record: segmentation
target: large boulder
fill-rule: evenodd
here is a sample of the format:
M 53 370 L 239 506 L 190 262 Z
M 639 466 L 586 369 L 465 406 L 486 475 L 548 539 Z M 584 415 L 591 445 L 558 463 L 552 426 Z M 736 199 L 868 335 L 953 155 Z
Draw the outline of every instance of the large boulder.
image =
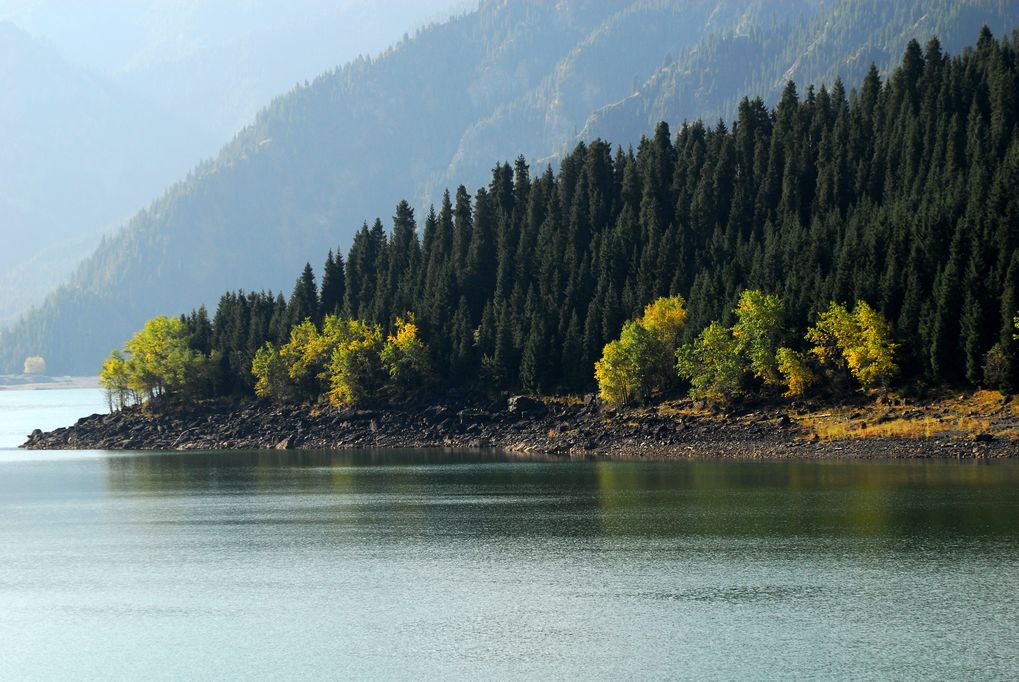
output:
M 508 412 L 512 415 L 522 417 L 537 417 L 544 416 L 548 410 L 544 403 L 537 399 L 530 396 L 522 395 L 518 395 L 509 398 L 507 405 Z

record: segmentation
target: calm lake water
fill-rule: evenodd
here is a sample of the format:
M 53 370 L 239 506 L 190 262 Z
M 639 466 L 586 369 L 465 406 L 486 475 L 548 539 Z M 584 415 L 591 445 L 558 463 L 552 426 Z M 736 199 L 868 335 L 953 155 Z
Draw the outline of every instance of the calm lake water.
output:
M 6 450 L 0 461 L 0 679 L 446 678 L 941 679 L 1014 679 L 1019 676 L 1019 466 L 1012 462 L 792 463 L 675 462 L 671 463 L 522 461 L 500 453 L 415 451 L 149 453 L 65 452 L 34 453 Z
M 105 413 L 109 411 L 104 391 L 98 388 L 80 388 L 76 389 L 60 389 L 26 390 L 6 389 L 0 390 L 0 448 L 10 448 L 19 446 L 27 440 L 27 436 L 36 428 L 46 431 L 70 425 L 82 417 L 95 413 Z

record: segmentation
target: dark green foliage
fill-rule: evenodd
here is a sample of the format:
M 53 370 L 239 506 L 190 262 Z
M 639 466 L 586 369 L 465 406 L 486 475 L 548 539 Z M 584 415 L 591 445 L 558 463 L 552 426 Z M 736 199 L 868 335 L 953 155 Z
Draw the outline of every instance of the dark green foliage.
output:
M 339 251 L 334 255 L 331 249 L 327 256 L 323 271 L 322 283 L 319 302 L 319 323 L 325 315 L 333 314 L 337 315 L 342 312 L 345 295 L 345 276 L 343 259 Z
M 675 137 L 663 123 L 633 151 L 615 150 L 601 140 L 579 145 L 562 159 L 558 175 L 548 169 L 533 178 L 524 160 L 495 166 L 490 183 L 472 198 L 464 186 L 428 213 L 419 239 L 413 212 L 405 201 L 397 206 L 390 235 L 379 220 L 356 233 L 341 277 L 338 257 L 327 256 L 321 297 L 317 296 L 313 271 L 307 265 L 284 312 L 288 324 L 337 310 L 341 290 L 344 314 L 384 325 L 412 310 L 441 379 L 447 384 L 549 391 L 586 391 L 594 387 L 593 366 L 606 342 L 655 298 L 681 292 L 688 300 L 687 340 L 693 340 L 713 319 L 728 327 L 741 291 L 755 288 L 781 296 L 789 329 L 806 328 L 831 301 L 868 301 L 893 323 L 903 354 L 901 379 L 1009 386 L 1014 374 L 1013 317 L 1019 304 L 1019 240 L 1015 235 L 1019 204 L 1019 111 L 1001 84 L 1019 84 L 1018 35 L 1000 43 L 983 36 L 976 50 L 946 58 L 936 43 L 908 46 L 901 67 L 884 83 L 874 69 L 849 96 L 842 84 L 801 91 L 790 82 L 773 112 L 759 100 L 743 100 L 733 126 L 684 123 Z M 187 318 L 194 346 L 221 352 L 225 392 L 251 390 L 250 357 L 264 342 L 285 339 L 278 296 L 240 293 L 224 295 L 208 333 L 200 311 Z
M 287 315 L 290 328 L 307 319 L 314 321 L 319 320 L 319 295 L 314 274 L 310 263 L 306 263 L 303 271 L 296 283 L 288 305 Z

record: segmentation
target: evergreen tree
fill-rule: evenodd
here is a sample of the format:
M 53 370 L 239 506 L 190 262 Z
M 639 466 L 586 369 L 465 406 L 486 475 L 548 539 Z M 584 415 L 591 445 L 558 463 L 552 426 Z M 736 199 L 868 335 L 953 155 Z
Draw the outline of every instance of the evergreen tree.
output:
M 306 319 L 318 320 L 318 305 L 319 297 L 313 270 L 310 263 L 306 263 L 304 270 L 296 283 L 288 303 L 288 320 L 291 327 Z
M 319 305 L 319 317 L 317 321 L 321 324 L 321 318 L 329 314 L 338 315 L 342 311 L 345 295 L 345 276 L 342 255 L 337 251 L 336 256 L 330 249 L 324 266 Z

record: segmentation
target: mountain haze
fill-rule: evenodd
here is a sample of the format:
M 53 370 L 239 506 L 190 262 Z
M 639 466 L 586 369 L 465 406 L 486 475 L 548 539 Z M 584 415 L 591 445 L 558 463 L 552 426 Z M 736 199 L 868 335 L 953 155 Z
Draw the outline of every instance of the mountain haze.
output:
M 463 0 L 385 0 L 373 3 L 356 0 L 303 0 L 299 3 L 264 0 L 110 0 L 99 3 L 53 3 L 34 0 L 0 0 L 0 20 L 7 20 L 54 45 L 66 59 L 104 77 L 178 115 L 221 145 L 246 124 L 274 96 L 360 54 L 378 54 L 407 32 L 432 20 L 443 20 L 460 8 L 474 8 Z
M 972 40 L 981 21 L 994 27 L 1019 25 L 1019 7 L 991 1 L 894 3 L 896 10 L 880 16 L 885 29 L 875 35 L 869 16 L 872 2 L 805 0 L 787 3 L 717 1 L 609 3 L 575 0 L 568 2 L 486 2 L 475 11 L 420 31 L 375 59 L 358 59 L 276 99 L 213 160 L 200 166 L 100 246 L 70 281 L 4 336 L 0 348 L 3 370 L 16 369 L 27 354 L 43 354 L 56 372 L 94 372 L 101 358 L 147 318 L 159 313 L 179 313 L 203 302 L 209 304 L 225 289 L 288 289 L 304 261 L 321 259 L 327 248 L 348 247 L 355 230 L 407 197 L 421 207 L 436 199 L 444 186 L 483 184 L 493 164 L 522 154 L 551 160 L 580 136 L 598 136 L 628 144 L 651 132 L 648 119 L 658 116 L 673 123 L 705 114 L 729 116 L 742 95 L 760 95 L 773 102 L 786 77 L 795 75 L 801 85 L 868 67 L 871 60 L 886 68 L 911 37 L 925 43 L 935 29 L 946 46 Z M 729 46 L 733 41 L 760 46 L 742 53 Z M 715 66 L 701 73 L 698 64 Z
M 5 248 L 0 251 L 0 325 L 11 322 L 51 292 L 98 243 L 100 235 L 112 232 L 201 160 L 210 157 L 277 94 L 360 54 L 377 53 L 429 17 L 446 18 L 453 0 L 389 0 L 380 3 L 308 1 L 298 7 L 275 0 L 163 0 L 74 3 L 0 0 L 0 85 L 8 96 L 0 104 L 0 140 L 5 152 L 0 162 L 0 227 Z
M 0 23 L 0 87 L 6 95 L 0 107 L 0 144 L 5 152 L 0 167 L 0 217 L 4 246 L 0 251 L 0 321 L 7 319 L 29 299 L 40 300 L 53 283 L 67 277 L 83 254 L 94 248 L 100 234 L 122 224 L 138 207 L 195 163 L 198 148 L 212 148 L 212 140 L 180 119 L 109 79 L 65 60 L 49 43 L 32 37 L 12 23 Z

